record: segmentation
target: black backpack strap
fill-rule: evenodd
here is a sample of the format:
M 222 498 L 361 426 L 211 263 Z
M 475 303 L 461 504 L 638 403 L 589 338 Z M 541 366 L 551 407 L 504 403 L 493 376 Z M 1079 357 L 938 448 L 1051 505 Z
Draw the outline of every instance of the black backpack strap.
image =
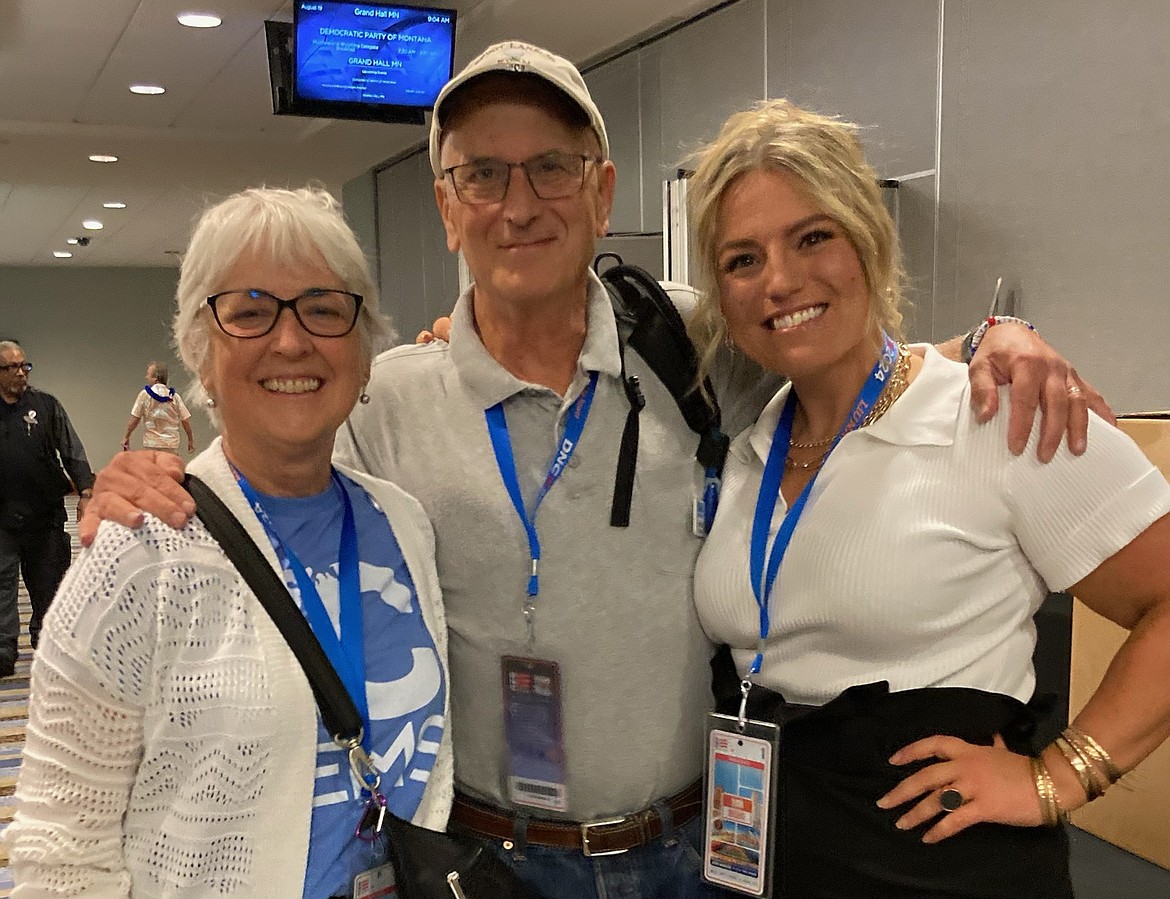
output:
M 636 266 L 623 264 L 617 253 L 602 253 L 594 262 L 595 271 L 606 258 L 617 263 L 598 275 L 610 293 L 617 319 L 623 383 L 631 405 L 621 443 L 611 513 L 611 526 L 628 527 L 638 446 L 638 415 L 646 403 L 637 378 L 626 375 L 624 353 L 627 344 L 633 347 L 672 395 L 689 427 L 701 437 L 696 457 L 710 477 L 719 478 L 730 441 L 722 432 L 719 408 L 707 400 L 697 386 L 699 362 L 682 317 L 658 281 L 646 271 Z M 707 394 L 713 392 L 707 381 Z
M 279 578 L 243 526 L 210 488 L 196 476 L 187 473 L 183 485 L 196 503 L 197 515 L 259 600 L 289 645 L 302 667 L 311 687 L 327 731 L 332 737 L 356 738 L 362 731 L 361 717 L 349 694 L 318 641 L 306 619 Z
M 630 405 L 621 440 L 611 508 L 611 527 L 628 527 L 632 505 L 633 487 L 640 433 L 640 414 L 645 405 L 645 398 L 637 376 L 628 376 L 625 367 L 625 341 L 620 335 L 626 324 L 619 320 L 619 354 L 621 365 L 621 379 Z

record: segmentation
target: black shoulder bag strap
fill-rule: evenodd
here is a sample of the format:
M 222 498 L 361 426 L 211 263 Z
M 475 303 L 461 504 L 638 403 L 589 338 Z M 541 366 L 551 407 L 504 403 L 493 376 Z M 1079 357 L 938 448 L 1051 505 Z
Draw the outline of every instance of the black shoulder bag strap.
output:
M 208 486 L 194 475 L 187 474 L 183 484 L 196 503 L 198 516 L 252 590 L 293 651 L 305 672 L 328 732 L 332 737 L 347 739 L 361 736 L 362 726 L 361 716 L 303 614 L 292 599 L 285 584 L 279 578 L 242 525 Z
M 196 503 L 198 517 L 232 562 L 272 619 L 297 658 L 309 682 L 328 733 L 341 743 L 362 737 L 362 718 L 300 609 L 241 523 L 205 483 L 188 473 L 183 484 Z M 486 899 L 506 896 L 518 899 L 537 899 L 522 881 L 479 842 L 460 835 L 431 831 L 386 811 L 381 826 L 395 874 L 397 894 L 402 899 Z
M 624 264 L 616 253 L 602 253 L 593 262 L 597 272 L 603 260 L 610 259 L 617 263 L 598 274 L 612 296 L 618 328 L 622 380 L 630 405 L 620 447 L 611 512 L 611 527 L 628 527 L 639 438 L 639 415 L 646 402 L 637 377 L 626 375 L 624 351 L 627 344 L 633 347 L 671 394 L 689 428 L 700 436 L 696 457 L 703 467 L 721 475 L 730 440 L 722 431 L 719 407 L 698 389 L 699 361 L 682 317 L 659 282 L 641 267 Z M 706 394 L 713 397 L 710 381 L 705 380 Z

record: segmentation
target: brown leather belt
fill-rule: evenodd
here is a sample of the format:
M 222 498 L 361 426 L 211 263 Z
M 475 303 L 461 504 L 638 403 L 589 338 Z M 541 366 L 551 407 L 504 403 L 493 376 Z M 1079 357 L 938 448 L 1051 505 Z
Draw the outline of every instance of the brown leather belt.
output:
M 653 841 L 662 835 L 663 823 L 656 809 L 652 807 L 621 818 L 581 823 L 535 818 L 528 819 L 525 834 L 528 843 L 549 847 L 580 850 L 586 857 L 620 853 Z M 480 836 L 509 842 L 515 839 L 514 815 L 457 793 L 449 819 L 461 828 Z M 702 803 L 702 784 L 698 781 L 665 801 L 671 811 L 673 826 L 681 826 L 698 815 Z

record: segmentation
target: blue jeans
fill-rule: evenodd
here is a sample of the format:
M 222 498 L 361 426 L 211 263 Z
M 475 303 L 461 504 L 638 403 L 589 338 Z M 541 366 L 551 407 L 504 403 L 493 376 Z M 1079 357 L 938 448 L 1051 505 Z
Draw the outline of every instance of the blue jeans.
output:
M 505 850 L 498 840 L 485 840 L 486 844 L 530 886 L 545 899 L 715 899 L 732 895 L 701 881 L 701 858 L 702 824 L 701 815 L 677 830 L 668 823 L 669 813 L 666 809 L 662 838 L 618 855 L 586 857 L 581 850 L 569 850 L 532 845 Z

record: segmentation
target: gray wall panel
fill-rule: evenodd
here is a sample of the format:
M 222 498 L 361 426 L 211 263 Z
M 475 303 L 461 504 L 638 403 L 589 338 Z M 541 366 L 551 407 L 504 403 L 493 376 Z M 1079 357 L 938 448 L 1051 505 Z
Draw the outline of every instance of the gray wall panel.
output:
M 609 230 L 617 232 L 637 232 L 645 230 L 660 230 L 659 215 L 649 216 L 649 228 L 643 218 L 641 172 L 642 158 L 640 92 L 638 88 L 640 77 L 640 61 L 637 53 L 631 53 L 587 74 L 585 78 L 592 95 L 605 120 L 612 158 L 618 173 L 617 185 Z M 659 212 L 657 206 L 651 212 Z
M 640 77 L 638 85 L 639 105 L 641 110 L 640 137 L 642 152 L 639 162 L 639 177 L 641 184 L 641 198 L 642 218 L 645 229 L 649 231 L 661 231 L 663 226 L 663 169 L 661 156 L 662 106 L 662 95 L 659 76 L 661 65 L 661 54 L 660 43 L 653 43 L 638 51 Z M 619 169 L 619 186 L 621 174 Z
M 927 170 L 934 167 L 939 8 L 940 0 L 772 0 L 768 5 L 767 47 L 769 96 L 787 98 L 820 111 L 840 115 L 867 127 L 864 137 L 869 159 L 884 178 Z
M 1170 67 L 1165 35 L 1170 34 L 1170 4 L 1154 0 L 1107 6 L 1095 0 L 1035 0 L 1026 4 L 953 0 L 946 4 L 942 107 L 941 228 L 936 328 L 957 330 L 984 312 L 997 274 L 1018 293 L 1019 313 L 1033 320 L 1050 341 L 1073 356 L 1079 368 L 1122 411 L 1170 407 L 1170 372 L 1164 362 L 1170 323 L 1166 286 L 1170 281 L 1170 218 L 1163 203 L 1170 190 Z
M 376 283 L 379 277 L 378 271 L 377 234 L 375 187 L 375 176 L 371 171 L 349 181 L 343 186 L 341 199 L 346 219 L 357 237 L 367 258 Z
M 898 189 L 898 228 L 902 243 L 907 280 L 905 296 L 907 300 L 904 325 L 907 334 L 914 340 L 930 341 L 934 332 L 934 306 L 932 293 L 935 223 L 935 176 L 930 176 L 902 181 Z
M 447 252 L 443 227 L 434 199 L 433 179 L 427 155 L 423 152 L 412 155 L 399 163 L 380 172 L 377 177 L 377 201 L 380 236 L 382 306 L 393 318 L 402 340 L 411 341 L 420 329 L 429 327 L 437 315 L 446 314 L 451 308 L 457 295 L 456 258 Z
M 669 35 L 655 44 L 657 66 L 644 68 L 644 77 L 657 81 L 661 102 L 660 130 L 656 141 L 649 135 L 646 140 L 646 172 L 653 172 L 656 158 L 658 182 L 673 172 L 682 157 L 713 137 L 729 114 L 763 98 L 766 92 L 766 69 L 764 40 L 766 5 L 764 0 L 742 0 Z
M 596 249 L 599 254 L 604 252 L 617 253 L 625 263 L 640 266 L 656 278 L 664 279 L 663 262 L 663 240 L 660 234 L 629 235 L 611 236 L 598 241 Z M 606 262 L 605 268 L 611 263 Z

